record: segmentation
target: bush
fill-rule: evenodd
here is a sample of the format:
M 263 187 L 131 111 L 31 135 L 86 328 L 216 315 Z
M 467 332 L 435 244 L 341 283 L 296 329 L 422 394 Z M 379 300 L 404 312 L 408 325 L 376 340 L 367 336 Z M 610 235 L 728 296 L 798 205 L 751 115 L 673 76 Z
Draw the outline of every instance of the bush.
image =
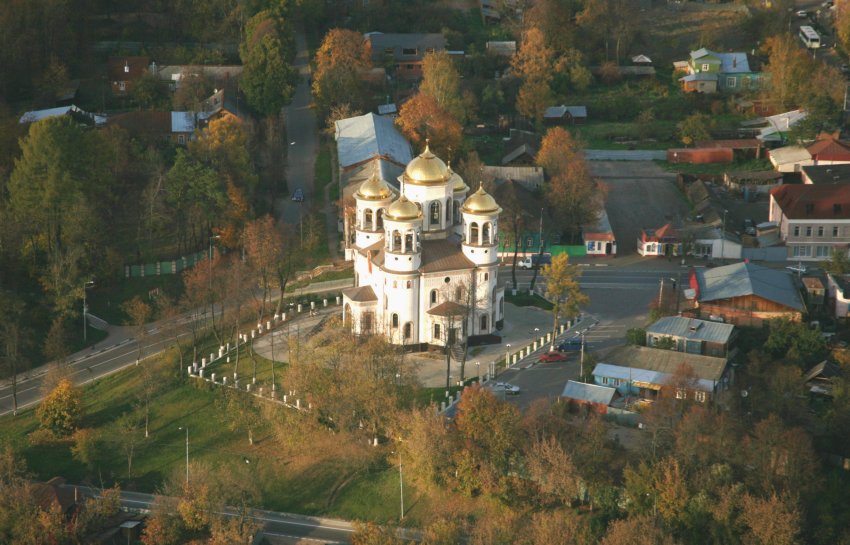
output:
M 646 331 L 642 328 L 632 328 L 626 331 L 626 336 L 627 344 L 641 346 L 645 346 L 646 335 Z
M 80 392 L 68 378 L 61 380 L 57 385 L 44 399 L 37 409 L 36 414 L 42 429 L 48 430 L 58 436 L 68 436 L 76 430 L 82 417 L 82 401 Z

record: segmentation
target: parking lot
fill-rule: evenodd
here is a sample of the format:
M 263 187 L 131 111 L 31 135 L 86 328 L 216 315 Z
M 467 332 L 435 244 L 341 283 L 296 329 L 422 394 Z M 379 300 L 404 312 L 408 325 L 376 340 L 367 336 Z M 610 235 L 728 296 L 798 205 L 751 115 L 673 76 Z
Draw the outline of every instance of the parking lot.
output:
M 617 250 L 619 257 L 636 253 L 636 242 L 642 228 L 657 228 L 668 222 L 678 223 L 688 215 L 688 207 L 684 197 L 675 185 L 676 175 L 662 169 L 652 161 L 591 161 L 589 164 L 594 175 L 602 179 L 608 186 L 608 194 L 606 208 L 617 242 Z

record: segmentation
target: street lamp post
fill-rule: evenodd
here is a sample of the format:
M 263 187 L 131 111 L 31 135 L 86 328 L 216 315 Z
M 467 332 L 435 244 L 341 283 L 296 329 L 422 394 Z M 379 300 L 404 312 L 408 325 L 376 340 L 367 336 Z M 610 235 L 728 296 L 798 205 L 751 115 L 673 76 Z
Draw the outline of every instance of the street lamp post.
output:
M 510 364 L 510 350 L 512 345 L 508 342 L 506 345 L 507 350 L 506 353 L 506 369 L 509 368 Z
M 480 371 L 480 363 L 481 362 L 477 361 L 475 363 L 477 370 L 477 379 L 479 383 L 481 382 Z
M 84 283 L 83 288 L 83 303 L 82 307 L 83 323 L 83 336 L 85 342 L 87 339 L 87 314 L 86 293 L 88 289 L 94 285 L 94 281 L 91 280 Z
M 189 433 L 188 426 L 182 426 L 177 429 L 181 430 L 185 430 L 186 434 L 185 443 L 186 470 L 186 487 L 188 492 L 189 482 Z
M 213 235 L 209 237 L 208 269 L 209 275 L 208 273 L 209 298 L 211 306 L 211 320 L 214 325 L 214 309 L 212 301 L 212 271 L 213 249 L 213 240 L 220 239 L 220 235 Z

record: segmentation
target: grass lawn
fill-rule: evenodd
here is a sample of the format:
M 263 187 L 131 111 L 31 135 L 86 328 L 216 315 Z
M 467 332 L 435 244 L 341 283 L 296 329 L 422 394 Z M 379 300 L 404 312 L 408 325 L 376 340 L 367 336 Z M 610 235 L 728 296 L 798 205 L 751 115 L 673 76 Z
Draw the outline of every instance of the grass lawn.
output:
M 335 271 L 329 271 L 321 274 L 311 279 L 307 279 L 297 282 L 289 283 L 286 288 L 286 292 L 288 293 L 307 286 L 314 283 L 351 278 L 355 277 L 353 267 L 344 269 Z
M 318 154 L 314 166 L 314 190 L 317 200 L 324 199 L 324 189 L 328 184 L 332 182 L 333 178 L 331 170 L 331 153 L 327 143 L 321 142 Z
M 552 309 L 553 305 L 546 299 L 536 294 L 531 295 L 527 293 L 518 293 L 515 297 L 509 293 L 506 293 L 505 297 L 505 301 L 518 306 L 534 306 L 547 311 Z
M 139 278 L 127 278 L 119 280 L 115 285 L 101 287 L 97 286 L 89 290 L 87 301 L 89 305 L 89 312 L 111 324 L 120 325 L 127 323 L 128 318 L 121 308 L 122 304 L 130 300 L 137 295 L 143 298 L 146 302 L 150 302 L 149 297 L 150 291 L 158 288 L 174 301 L 182 294 L 183 288 L 182 275 L 171 275 L 154 276 Z
M 596 122 L 567 128 L 576 134 L 584 143 L 587 149 L 619 149 L 623 150 L 632 149 L 666 149 L 676 144 L 674 140 L 669 139 L 669 135 L 674 135 L 676 130 L 676 122 L 656 120 L 647 127 L 641 127 L 639 123 L 633 122 Z M 625 142 L 616 142 L 614 138 L 628 140 Z M 654 135 L 667 135 L 660 137 L 651 137 Z

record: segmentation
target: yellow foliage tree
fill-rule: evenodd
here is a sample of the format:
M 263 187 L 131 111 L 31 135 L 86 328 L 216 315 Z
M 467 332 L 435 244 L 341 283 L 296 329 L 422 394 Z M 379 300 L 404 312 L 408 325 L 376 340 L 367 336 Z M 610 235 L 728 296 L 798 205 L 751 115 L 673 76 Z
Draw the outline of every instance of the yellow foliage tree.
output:
M 580 273 L 577 266 L 569 264 L 569 257 L 565 252 L 552 258 L 551 264 L 544 266 L 542 273 L 547 281 L 546 292 L 548 300 L 553 304 L 552 313 L 553 317 L 552 348 L 554 350 L 554 340 L 557 335 L 558 321 L 561 316 L 573 317 L 577 316 L 581 308 L 589 303 L 589 297 L 582 292 L 578 280 Z
M 57 435 L 64 436 L 71 434 L 77 429 L 82 418 L 83 410 L 81 393 L 68 378 L 61 380 L 55 388 L 47 395 L 39 406 L 36 413 L 42 428 L 48 430 Z
M 449 149 L 457 150 L 462 142 L 462 127 L 452 115 L 439 106 L 435 98 L 427 94 L 419 93 L 403 105 L 396 122 L 402 133 L 419 147 L 424 146 L 425 140 L 430 138 L 430 148 L 437 154 L 447 158 Z

